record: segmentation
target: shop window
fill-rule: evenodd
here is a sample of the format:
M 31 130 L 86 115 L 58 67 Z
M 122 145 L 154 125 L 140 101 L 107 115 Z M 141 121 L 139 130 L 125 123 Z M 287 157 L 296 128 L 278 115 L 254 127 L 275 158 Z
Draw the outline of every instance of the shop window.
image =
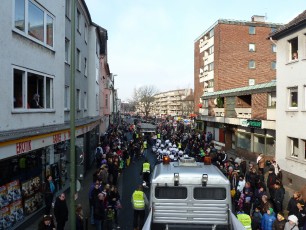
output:
M 276 106 L 276 91 L 268 93 L 268 107 L 272 107 L 275 108 Z
M 15 12 L 14 21 L 15 32 L 20 32 L 25 36 L 41 44 L 48 46 L 53 47 L 54 33 L 54 26 L 53 28 L 54 19 L 51 14 L 42 7 L 35 2 L 30 0 L 15 0 L 15 5 L 14 14 Z
M 53 109 L 53 78 L 49 76 L 36 73 L 28 71 L 29 70 L 14 69 L 14 109 Z
M 254 135 L 254 140 L 253 149 L 254 147 L 253 151 L 257 153 L 265 153 L 265 136 Z
M 288 88 L 289 94 L 289 108 L 297 108 L 298 106 L 298 87 L 291 87 L 293 88 Z
M 296 38 L 298 37 L 294 38 L 288 41 L 289 45 L 289 60 L 297 60 L 298 58 L 298 38 Z
M 252 35 L 256 34 L 256 28 L 253 26 L 249 26 L 249 34 Z
M 297 138 L 293 138 L 289 137 L 288 139 L 290 140 L 288 140 L 289 144 L 289 152 L 291 157 L 293 157 L 297 158 L 299 155 L 298 150 L 299 152 L 299 140 Z
M 237 147 L 248 150 L 249 151 L 251 151 L 251 134 L 249 133 L 238 132 L 237 137 Z
M 249 63 L 249 69 L 255 69 L 256 65 L 254 60 L 250 60 Z
M 255 52 L 256 51 L 255 47 L 256 48 L 255 44 L 251 43 L 249 45 L 249 51 L 251 52 Z

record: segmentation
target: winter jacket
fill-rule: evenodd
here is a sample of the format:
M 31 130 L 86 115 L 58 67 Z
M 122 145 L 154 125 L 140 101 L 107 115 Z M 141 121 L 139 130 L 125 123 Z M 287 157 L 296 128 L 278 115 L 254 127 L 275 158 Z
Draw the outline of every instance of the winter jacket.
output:
M 273 224 L 272 230 L 284 230 L 285 224 L 286 224 L 286 220 L 284 219 L 280 221 L 277 219 L 276 219 Z
M 270 214 L 265 213 L 263 216 L 261 223 L 262 230 L 272 230 L 272 228 L 273 224 L 276 219 L 275 215 L 273 214 L 275 213 L 268 215 Z
M 290 225 L 288 221 L 285 225 L 285 226 L 284 230 L 299 230 L 298 226 L 296 225 Z
M 94 219 L 97 220 L 101 220 L 101 221 L 105 220 L 105 205 L 103 200 L 99 200 L 99 198 L 96 198 L 94 202 Z
M 62 200 L 58 197 L 57 197 L 55 202 L 54 209 L 54 214 L 57 222 L 64 222 L 68 220 L 68 209 L 67 205 L 66 200 Z

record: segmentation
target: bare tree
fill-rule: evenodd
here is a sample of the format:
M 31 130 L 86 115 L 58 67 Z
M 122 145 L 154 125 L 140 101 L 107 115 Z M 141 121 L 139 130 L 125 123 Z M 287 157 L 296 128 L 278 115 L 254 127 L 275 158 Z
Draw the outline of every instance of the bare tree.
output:
M 143 86 L 137 89 L 135 87 L 134 91 L 134 94 L 132 100 L 135 105 L 137 111 L 141 112 L 140 113 L 144 114 L 145 117 L 148 117 L 153 108 L 155 99 L 154 96 L 158 91 L 156 87 L 151 85 L 149 86 Z

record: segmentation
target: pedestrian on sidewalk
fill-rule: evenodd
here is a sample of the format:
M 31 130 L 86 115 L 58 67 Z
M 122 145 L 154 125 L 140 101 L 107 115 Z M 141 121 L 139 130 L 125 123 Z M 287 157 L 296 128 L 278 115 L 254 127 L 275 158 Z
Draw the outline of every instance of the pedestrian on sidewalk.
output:
M 134 211 L 134 215 L 133 222 L 134 230 L 141 230 L 144 224 L 145 215 L 145 211 L 146 205 L 147 207 L 149 203 L 147 198 L 144 192 L 143 193 L 143 189 L 142 185 L 139 185 L 138 189 L 136 189 L 132 195 L 132 199 L 131 199 L 133 206 Z
M 45 198 L 45 206 L 46 204 L 45 211 L 45 215 L 49 215 L 51 210 L 53 199 L 55 191 L 55 186 L 53 182 L 53 179 L 51 175 L 47 175 L 46 177 L 46 181 L 43 185 L 43 190 Z
M 44 215 L 44 216 L 40 223 L 39 222 L 38 230 L 54 230 L 56 229 L 54 223 L 53 216 L 51 215 Z
M 100 183 L 99 180 L 97 180 L 90 186 L 89 193 L 89 197 L 90 215 L 90 221 L 92 225 L 95 225 L 94 214 L 94 203 L 97 198 L 99 193 L 101 193 L 103 188 Z
M 84 220 L 83 209 L 81 205 L 82 204 L 78 204 L 76 208 L 76 230 L 84 230 Z
M 96 228 L 96 230 L 103 230 L 103 227 L 105 219 L 105 206 L 104 202 L 105 196 L 103 193 L 99 193 L 97 198 L 95 199 L 94 204 L 94 216 Z
M 56 220 L 57 226 L 57 230 L 64 230 L 66 221 L 68 220 L 68 208 L 67 206 L 65 193 L 61 193 L 56 199 L 54 207 L 54 213 Z

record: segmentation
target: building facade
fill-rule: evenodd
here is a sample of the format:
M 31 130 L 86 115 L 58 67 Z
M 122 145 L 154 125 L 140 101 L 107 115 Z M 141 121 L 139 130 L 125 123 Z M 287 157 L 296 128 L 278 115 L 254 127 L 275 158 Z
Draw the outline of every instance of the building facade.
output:
M 275 153 L 274 145 L 275 139 L 275 109 L 276 85 L 275 81 L 276 77 L 276 45 L 267 38 L 270 33 L 279 27 L 279 24 L 267 23 L 262 16 L 253 16 L 251 21 L 219 20 L 196 39 L 195 44 L 194 83 L 195 81 L 195 111 L 199 114 L 197 122 L 197 129 L 212 133 L 217 147 L 232 150 L 251 159 L 255 159 L 260 152 L 272 157 Z
M 276 144 L 276 159 L 280 167 L 283 171 L 283 183 L 294 191 L 300 191 L 304 186 L 304 199 L 306 194 L 306 176 L 305 172 L 306 168 L 306 134 L 305 129 L 306 125 L 306 79 L 304 75 L 306 68 L 306 48 L 305 44 L 306 24 L 306 10 L 294 19 L 275 32 L 271 37 L 277 43 L 277 96 L 276 119 L 276 133 L 277 137 Z
M 1 2 L 0 15 L 1 22 L 0 49 L 3 55 L 0 64 L 1 69 L 0 78 L 1 109 L 0 118 L 0 191 L 2 199 L 0 203 L 1 216 L 6 221 L 2 222 L 4 228 L 16 228 L 33 216 L 43 208 L 43 195 L 40 191 L 41 185 L 47 175 L 53 175 L 57 193 L 66 190 L 70 185 L 69 181 L 70 125 L 70 75 L 71 35 L 71 4 L 69 0 L 64 1 L 28 0 L 5 0 Z M 98 143 L 101 118 L 99 111 L 99 97 L 101 86 L 99 82 L 100 70 L 100 59 L 105 42 L 100 35 L 98 26 L 92 22 L 84 0 L 77 1 L 76 20 L 75 82 L 76 86 L 75 98 L 76 112 L 76 152 L 77 178 L 81 180 L 83 174 L 94 160 L 94 151 Z
M 152 114 L 159 117 L 168 116 L 176 116 L 187 115 L 187 116 L 191 113 L 193 113 L 193 110 L 191 110 L 189 105 L 191 104 L 187 102 L 189 97 L 193 95 L 193 90 L 191 89 L 180 89 L 178 90 L 173 90 L 156 94 L 154 97 L 155 99 Z M 193 104 L 190 106 L 193 107 Z

